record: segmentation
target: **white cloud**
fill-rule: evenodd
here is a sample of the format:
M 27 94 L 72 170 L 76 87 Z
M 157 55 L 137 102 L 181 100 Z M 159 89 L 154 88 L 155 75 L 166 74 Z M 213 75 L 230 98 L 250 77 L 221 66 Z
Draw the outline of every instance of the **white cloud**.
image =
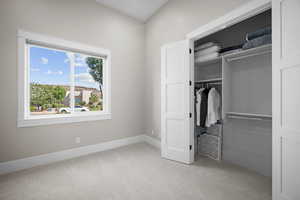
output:
M 60 71 L 54 71 L 48 70 L 46 73 L 46 74 L 51 75 L 63 75 L 63 71 L 59 70 Z
M 79 73 L 81 74 L 76 74 L 75 77 L 76 79 L 82 82 L 87 82 L 91 83 L 95 81 L 94 80 L 89 73 Z
M 76 62 L 85 62 L 87 57 L 86 55 L 80 54 L 76 54 Z
M 39 72 L 41 70 L 38 68 L 31 67 L 30 70 L 30 71 L 35 72 Z
M 83 67 L 86 66 L 82 63 L 75 63 L 75 67 Z
M 75 64 L 73 65 L 76 67 L 86 67 L 86 60 L 87 56 L 86 55 L 71 53 L 73 52 L 68 52 L 66 53 L 68 58 L 63 61 L 66 63 L 70 62 Z
M 85 67 L 86 65 L 86 60 L 87 56 L 82 54 L 76 54 L 75 61 L 75 67 Z
M 41 57 L 41 63 L 45 65 L 45 64 L 49 64 L 47 63 L 49 62 L 47 58 L 43 57 Z

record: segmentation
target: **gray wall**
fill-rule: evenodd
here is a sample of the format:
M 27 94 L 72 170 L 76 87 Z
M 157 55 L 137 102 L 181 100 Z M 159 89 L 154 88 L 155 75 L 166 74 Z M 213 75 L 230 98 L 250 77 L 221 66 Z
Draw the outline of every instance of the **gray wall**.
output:
M 75 137 L 81 137 L 81 146 L 147 133 L 151 135 L 152 129 L 156 137 L 160 137 L 160 48 L 163 44 L 184 39 L 186 34 L 250 0 L 229 0 L 225 2 L 216 0 L 172 0 L 167 4 L 145 24 L 100 5 L 93 0 L 2 0 L 0 6 L 0 23 L 1 27 L 0 36 L 0 58 L 1 62 L 0 85 L 1 92 L 0 105 L 0 162 L 78 147 L 75 143 Z M 19 28 L 34 32 L 40 33 L 110 49 L 112 53 L 112 120 L 68 124 L 45 126 L 29 128 L 17 128 L 16 124 L 17 118 L 17 53 L 16 32 Z
M 247 120 L 231 119 L 227 119 L 223 127 L 223 160 L 239 165 L 257 172 L 263 175 L 268 176 L 272 175 L 272 121 Z
M 144 59 L 145 39 L 144 24 L 102 6 L 93 0 L 1 0 L 0 7 L 0 23 L 1 27 L 0 36 L 0 59 L 1 63 L 0 84 L 1 97 L 0 102 L 0 162 L 22 158 L 77 147 L 74 137 L 81 137 L 81 146 L 103 142 L 144 133 L 145 121 L 143 110 L 145 109 L 145 89 L 144 80 L 145 76 Z M 62 38 L 104 48 L 110 49 L 112 53 L 112 120 L 45 126 L 30 128 L 17 128 L 16 124 L 17 120 L 17 54 L 16 32 L 19 28 L 34 32 Z
M 184 39 L 186 34 L 215 19 L 229 12 L 233 9 L 249 1 L 250 0 L 228 0 L 224 1 L 214 0 L 171 0 L 155 15 L 146 23 L 146 99 L 146 104 L 147 102 L 146 111 L 147 132 L 150 136 L 153 129 L 155 137 L 160 137 L 160 111 L 161 106 L 160 103 L 161 99 L 160 92 L 160 47 L 164 44 Z

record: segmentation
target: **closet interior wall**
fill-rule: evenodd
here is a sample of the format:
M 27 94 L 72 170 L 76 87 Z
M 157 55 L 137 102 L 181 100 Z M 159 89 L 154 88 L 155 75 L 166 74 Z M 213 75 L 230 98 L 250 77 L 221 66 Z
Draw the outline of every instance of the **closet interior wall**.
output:
M 242 166 L 267 176 L 271 176 L 272 170 L 272 123 L 271 119 L 272 101 L 272 75 L 271 52 L 271 47 L 267 47 L 270 51 L 259 55 L 233 61 L 228 61 L 224 58 L 209 63 L 203 64 L 195 63 L 194 76 L 195 81 L 211 79 L 222 79 L 222 85 L 217 89 L 222 96 L 222 122 L 223 126 L 222 141 L 222 160 Z M 244 43 L 246 34 L 267 27 L 271 27 L 271 9 L 258 15 L 248 19 L 235 25 L 201 39 L 195 42 L 195 49 L 200 45 L 209 42 L 214 42 L 218 44 L 223 48 Z M 262 118 L 247 119 L 247 117 L 241 117 L 231 118 L 226 115 L 230 112 L 241 113 L 259 113 L 268 117 Z M 199 132 L 199 127 L 195 126 L 195 133 Z

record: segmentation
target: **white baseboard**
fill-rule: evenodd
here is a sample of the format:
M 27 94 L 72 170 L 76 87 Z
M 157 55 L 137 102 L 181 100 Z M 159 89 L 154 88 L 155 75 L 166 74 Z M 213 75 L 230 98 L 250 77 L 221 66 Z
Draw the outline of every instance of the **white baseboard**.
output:
M 92 145 L 71 149 L 58 152 L 51 153 L 22 159 L 16 160 L 0 163 L 0 175 L 17 171 L 30 168 L 37 166 L 44 165 L 60 161 L 74 158 L 90 154 L 108 150 L 132 144 L 142 142 L 146 142 L 156 147 L 160 148 L 160 144 L 152 138 L 148 136 L 144 135 L 138 135 L 140 136 L 130 137 L 126 138 Z
M 161 144 L 160 140 L 147 135 L 144 135 L 144 141 L 151 145 L 153 145 L 155 147 L 160 149 L 161 148 Z

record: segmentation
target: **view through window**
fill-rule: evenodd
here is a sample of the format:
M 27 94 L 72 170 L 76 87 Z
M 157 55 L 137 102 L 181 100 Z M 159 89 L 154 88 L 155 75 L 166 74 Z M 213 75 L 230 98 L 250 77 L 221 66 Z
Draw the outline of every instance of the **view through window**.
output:
M 30 115 L 36 116 L 43 115 L 48 115 L 67 114 L 88 112 L 103 111 L 103 74 L 104 58 L 93 56 L 86 54 L 50 48 L 28 44 L 30 92 Z

